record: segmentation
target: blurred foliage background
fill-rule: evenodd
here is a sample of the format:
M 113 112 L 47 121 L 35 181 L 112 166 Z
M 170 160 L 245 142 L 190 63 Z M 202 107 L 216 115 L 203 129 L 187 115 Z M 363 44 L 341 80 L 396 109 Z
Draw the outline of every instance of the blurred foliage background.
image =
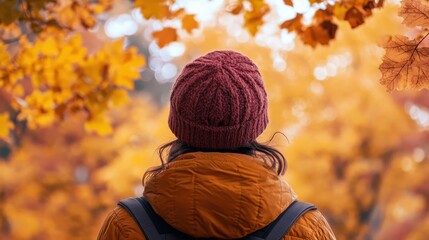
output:
M 156 148 L 174 138 L 167 126 L 169 92 L 172 84 L 184 65 L 199 56 L 216 49 L 231 49 L 247 55 L 259 66 L 268 91 L 270 124 L 259 140 L 266 141 L 277 131 L 284 133 L 288 140 L 277 136 L 272 143 L 284 153 L 288 161 L 288 170 L 285 176 L 302 200 L 314 203 L 326 217 L 339 239 L 426 239 L 429 234 L 429 92 L 425 89 L 396 91 L 396 87 L 380 85 L 382 74 L 379 69 L 384 51 L 381 46 L 386 36 L 401 34 L 416 38 L 425 47 L 425 36 L 418 39 L 420 28 L 407 28 L 398 15 L 399 1 L 277 1 L 273 0 L 225 1 L 218 0 L 196 1 L 187 0 L 165 1 L 92 1 L 62 0 L 12 1 L 0 1 L 0 239 L 94 239 L 106 215 L 120 198 L 142 194 L 141 178 L 148 167 L 159 164 Z M 425 8 L 426 1 L 418 1 Z

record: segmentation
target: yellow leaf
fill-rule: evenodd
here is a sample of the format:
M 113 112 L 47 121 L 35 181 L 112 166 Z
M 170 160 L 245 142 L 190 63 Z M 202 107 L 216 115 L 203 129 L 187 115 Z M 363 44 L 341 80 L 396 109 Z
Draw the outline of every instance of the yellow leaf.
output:
M 126 103 L 130 100 L 129 99 L 127 91 L 123 89 L 116 89 L 111 93 L 110 97 L 111 103 L 112 101 L 113 106 L 117 107 Z
M 269 7 L 264 1 L 260 0 L 252 0 L 251 2 L 252 6 L 252 10 L 250 11 L 246 11 L 244 16 L 245 22 L 245 26 L 249 32 L 250 34 L 254 36 L 257 32 L 259 28 L 263 23 L 263 22 L 262 18 L 268 13 L 270 9 Z
M 0 43 L 0 62 L 2 65 L 8 63 L 9 61 L 9 55 L 7 51 L 6 45 L 4 45 L 1 41 Z
M 182 25 L 183 29 L 185 29 L 188 33 L 192 33 L 192 31 L 196 28 L 198 28 L 199 24 L 195 19 L 195 15 L 193 14 L 187 14 L 189 15 L 185 15 L 182 19 Z
M 157 40 L 157 43 L 160 48 L 161 48 L 167 45 L 172 42 L 176 41 L 177 39 L 177 32 L 175 28 L 170 27 L 166 27 L 162 29 L 163 30 L 153 32 L 152 36 Z
M 54 111 L 49 111 L 47 112 L 41 112 L 37 115 L 34 118 L 34 122 L 39 126 L 43 127 L 51 125 L 56 119 L 56 115 Z
M 59 50 L 58 49 L 58 44 L 53 37 L 48 37 L 48 38 L 44 40 L 40 40 L 35 43 L 34 48 L 38 50 L 41 54 L 50 56 L 53 55 L 55 56 L 58 55 Z
M 8 139 L 9 131 L 14 128 L 14 124 L 10 121 L 10 118 L 8 113 L 3 113 L 1 114 L 0 115 L 0 138 L 6 139 L 7 137 Z
M 348 10 L 348 8 L 344 5 L 337 2 L 338 3 L 335 3 L 334 7 L 333 12 L 336 18 L 343 20 L 345 17 Z
M 132 47 L 124 50 L 122 40 L 111 44 L 106 45 L 103 51 L 97 56 L 98 62 L 94 63 L 97 64 L 104 63 L 101 68 L 99 74 L 105 82 L 107 80 L 115 85 L 120 87 L 124 87 L 128 89 L 133 89 L 134 86 L 133 81 L 141 76 L 139 70 L 145 65 L 145 60 L 143 56 L 138 55 L 137 49 Z
M 169 13 L 169 8 L 163 0 L 136 0 L 134 5 L 136 6 L 134 7 L 139 7 L 141 10 L 142 15 L 147 19 L 148 19 L 152 17 L 157 19 L 161 19 L 166 17 Z
M 88 92 L 92 90 L 91 86 L 97 86 L 102 80 L 103 74 L 102 76 L 102 71 L 105 65 L 101 63 L 99 59 L 98 59 L 94 56 L 90 56 L 86 62 L 82 65 L 82 70 L 85 75 L 85 77 L 80 81 L 82 85 L 82 90 L 87 90 L 82 92 L 84 92 L 84 93 Z
M 91 132 L 95 132 L 102 136 L 104 136 L 112 133 L 113 130 L 110 124 L 110 122 L 108 118 L 101 114 L 96 114 L 86 121 L 84 127 L 85 125 L 85 130 Z

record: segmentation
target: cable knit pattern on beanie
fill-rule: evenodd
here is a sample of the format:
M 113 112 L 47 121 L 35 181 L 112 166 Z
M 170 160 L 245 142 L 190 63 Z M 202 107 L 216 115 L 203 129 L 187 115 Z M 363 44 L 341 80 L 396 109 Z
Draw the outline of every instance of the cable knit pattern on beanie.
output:
M 231 51 L 214 51 L 196 59 L 185 67 L 173 86 L 170 99 L 169 127 L 178 138 L 191 146 L 210 149 L 227 149 L 239 147 L 253 140 L 262 133 L 268 124 L 267 111 L 267 96 L 261 76 L 256 65 L 247 57 L 237 52 Z

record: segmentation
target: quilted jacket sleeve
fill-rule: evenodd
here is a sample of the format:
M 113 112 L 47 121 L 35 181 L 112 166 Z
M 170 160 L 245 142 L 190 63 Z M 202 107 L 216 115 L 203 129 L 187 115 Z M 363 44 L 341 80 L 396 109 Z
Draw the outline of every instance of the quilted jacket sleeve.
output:
M 109 213 L 109 214 L 105 220 L 103 225 L 98 235 L 97 240 L 146 240 L 143 234 L 131 215 L 125 210 L 121 207 L 117 206 L 113 211 Z
M 326 220 L 323 216 L 319 210 L 313 210 L 306 213 L 298 219 L 292 227 L 284 237 L 284 240 L 336 240 L 335 236 L 331 228 Z

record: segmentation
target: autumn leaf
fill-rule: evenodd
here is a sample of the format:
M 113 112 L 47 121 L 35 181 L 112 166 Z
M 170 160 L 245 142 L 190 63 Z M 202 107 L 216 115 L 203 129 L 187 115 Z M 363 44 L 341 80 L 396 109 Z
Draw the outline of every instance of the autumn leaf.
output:
M 182 28 L 186 30 L 190 35 L 194 29 L 198 28 L 199 24 L 195 19 L 195 15 L 193 14 L 187 14 L 189 15 L 185 15 L 182 19 Z
M 150 0 L 152 1 L 144 0 L 136 0 L 134 4 L 136 8 L 137 7 L 140 8 L 142 15 L 147 19 L 151 18 L 152 17 L 158 19 L 162 19 L 166 17 L 169 13 L 169 8 L 165 1 L 161 0 Z
M 372 14 L 372 10 L 378 6 L 376 5 L 375 0 L 367 0 L 362 4 L 362 8 L 367 16 L 373 15 Z
M 225 6 L 225 10 L 230 13 L 236 15 L 240 13 L 243 8 L 243 5 L 242 0 L 233 0 L 231 1 L 227 1 L 226 5 Z
M 152 34 L 153 38 L 157 40 L 157 43 L 160 48 L 161 48 L 167 45 L 172 42 L 176 41 L 177 39 L 177 30 L 174 28 L 170 27 L 166 27 L 162 29 L 163 30 L 153 32 Z
M 407 37 L 398 35 L 399 36 L 390 37 L 386 42 L 381 45 L 386 51 L 382 63 L 379 68 L 382 74 L 382 77 L 380 81 L 381 84 L 386 86 L 388 91 L 407 89 L 414 89 L 419 90 L 423 88 L 429 88 L 429 70 L 427 67 L 429 64 L 429 48 L 425 47 L 419 47 L 420 44 L 428 35 L 420 40 L 412 39 L 408 39 Z
M 379 8 L 383 7 L 384 3 L 385 0 L 379 0 L 376 6 L 378 8 Z
M 166 16 L 169 18 L 175 18 L 184 17 L 182 16 L 186 14 L 186 13 L 184 8 L 180 8 L 174 11 L 170 11 L 168 15 Z
M 17 0 L 9 1 L 11 0 L 7 1 L 0 1 L 0 23 L 4 23 L 4 24 L 8 25 L 15 21 L 20 15 L 20 12 L 17 10 L 18 2 Z
M 424 3 L 420 0 L 402 0 L 402 4 L 400 9 L 399 12 L 399 16 L 403 17 L 404 19 L 403 23 L 409 26 L 410 27 L 418 27 L 416 26 L 425 27 L 429 27 L 429 5 L 426 3 Z
M 293 6 L 293 4 L 292 0 L 284 0 L 284 3 L 289 6 Z
M 107 135 L 112 133 L 113 130 L 110 124 L 110 123 L 109 119 L 105 116 L 101 114 L 95 114 L 97 115 L 93 116 L 85 122 L 84 126 L 86 131 L 91 132 L 95 132 L 100 135 L 103 136 Z
M 8 113 L 3 113 L 1 114 L 0 115 L 0 139 L 7 139 L 9 135 L 9 131 L 14 128 L 14 124 L 10 121 L 10 118 Z
M 346 14 L 349 9 L 349 8 L 340 2 L 336 2 L 333 8 L 333 13 L 337 19 L 344 20 Z
M 310 4 L 319 3 L 323 2 L 324 1 L 326 0 L 309 0 Z
M 244 25 L 252 36 L 256 35 L 257 32 L 259 28 L 263 23 L 263 16 L 268 13 L 270 9 L 267 3 L 266 3 L 262 0 L 254 0 L 250 1 L 252 5 L 252 10 L 250 11 L 246 11 L 244 17 L 245 23 Z
M 280 28 L 286 29 L 290 32 L 294 32 L 293 31 L 297 32 L 301 32 L 303 27 L 302 21 L 302 17 L 303 15 L 298 13 L 295 18 L 293 18 L 289 20 L 284 21 L 280 26 Z
M 114 107 L 118 107 L 125 104 L 129 102 L 129 97 L 127 91 L 123 89 L 115 89 L 110 95 L 110 100 Z
M 332 21 L 333 17 L 333 8 L 329 6 L 325 9 L 320 9 L 315 12 L 313 19 L 313 23 L 316 24 L 320 24 L 326 21 Z
M 344 20 L 348 21 L 351 27 L 354 28 L 364 23 L 364 16 L 362 12 L 357 8 L 355 7 L 351 7 L 353 8 L 348 9 L 345 15 Z
M 309 45 L 313 47 L 313 48 L 317 46 L 317 44 L 326 45 L 328 44 L 331 39 L 335 38 L 336 31 L 337 29 L 337 25 L 329 21 L 325 21 L 320 24 L 321 25 L 311 26 L 307 28 L 299 35 L 301 39 L 304 43 Z

